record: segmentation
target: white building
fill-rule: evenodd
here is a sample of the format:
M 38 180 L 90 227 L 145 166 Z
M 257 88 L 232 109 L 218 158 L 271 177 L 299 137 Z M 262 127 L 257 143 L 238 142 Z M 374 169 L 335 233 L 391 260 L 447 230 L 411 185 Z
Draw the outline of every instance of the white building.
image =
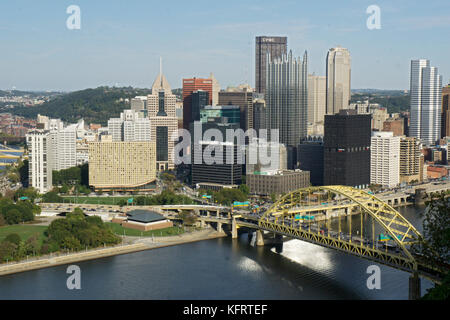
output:
M 65 128 L 50 133 L 54 138 L 54 153 L 53 170 L 60 170 L 65 169 L 76 166 L 77 163 L 76 158 L 77 124 L 71 124 Z
M 41 193 L 45 193 L 52 189 L 52 140 L 50 137 L 50 132 L 47 130 L 36 130 L 29 131 L 26 137 L 27 146 L 29 151 L 29 182 L 30 186 L 37 189 Z
M 396 187 L 400 182 L 400 136 L 393 136 L 393 132 L 372 132 L 371 145 L 370 180 L 370 184 L 378 184 L 389 188 Z
M 442 78 L 438 73 L 438 67 L 430 67 L 430 60 L 420 59 L 411 61 L 410 82 L 410 123 L 409 136 L 419 138 L 424 144 L 431 145 L 435 144 L 440 139 L 441 123 L 442 82 Z
M 140 113 L 130 109 L 131 110 L 125 110 L 120 114 L 120 118 L 112 118 L 108 120 L 108 132 L 112 137 L 113 141 L 150 141 L 151 134 L 150 125 L 150 120 L 146 118 L 141 118 Z

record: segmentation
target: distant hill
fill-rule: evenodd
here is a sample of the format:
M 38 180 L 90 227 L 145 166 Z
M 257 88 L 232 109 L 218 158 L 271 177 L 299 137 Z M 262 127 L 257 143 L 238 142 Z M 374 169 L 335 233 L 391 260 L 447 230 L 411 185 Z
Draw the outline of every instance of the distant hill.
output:
M 38 114 L 45 115 L 54 118 L 59 118 L 64 121 L 73 123 L 82 118 L 88 123 L 99 123 L 106 126 L 109 118 L 114 117 L 118 117 L 123 110 L 129 108 L 130 104 L 124 101 L 140 95 L 146 95 L 151 93 L 151 89 L 140 89 L 129 87 L 124 87 L 120 88 L 114 87 L 99 87 L 94 89 L 87 89 L 64 94 L 57 97 L 39 106 L 31 107 L 16 107 L 11 112 L 15 114 L 29 118 L 36 118 Z
M 386 108 L 388 113 L 398 113 L 404 111 L 409 111 L 410 107 L 410 95 L 402 90 L 388 90 L 366 89 L 361 89 L 357 90 L 352 90 L 352 94 L 350 102 L 355 103 L 359 101 L 363 101 L 368 100 L 372 103 L 377 103 Z
M 54 96 L 62 94 L 62 92 L 58 92 L 40 91 L 30 91 L 10 90 L 0 90 L 0 97 L 24 96 L 27 96 L 31 98 L 37 97 L 48 96 Z

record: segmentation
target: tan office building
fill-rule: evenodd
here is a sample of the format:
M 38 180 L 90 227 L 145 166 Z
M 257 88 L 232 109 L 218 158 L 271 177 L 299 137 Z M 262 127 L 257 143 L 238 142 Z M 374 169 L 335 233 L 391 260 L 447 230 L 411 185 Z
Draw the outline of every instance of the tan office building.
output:
M 329 50 L 326 59 L 326 93 L 327 97 L 326 104 L 326 114 L 330 115 L 339 113 L 340 110 L 348 108 L 351 96 L 351 58 L 348 49 L 339 46 Z
M 154 141 L 138 141 L 134 142 L 112 141 L 104 141 L 100 142 L 89 142 L 89 184 L 97 191 L 109 191 L 113 190 L 122 191 L 132 191 L 136 190 L 143 191 L 154 189 L 149 184 L 156 180 L 156 146 Z
M 421 150 L 421 144 L 416 138 L 412 137 L 401 137 L 400 144 L 400 182 L 403 183 L 403 182 L 408 183 L 414 180 L 421 181 L 423 180 L 422 172 L 423 161 Z

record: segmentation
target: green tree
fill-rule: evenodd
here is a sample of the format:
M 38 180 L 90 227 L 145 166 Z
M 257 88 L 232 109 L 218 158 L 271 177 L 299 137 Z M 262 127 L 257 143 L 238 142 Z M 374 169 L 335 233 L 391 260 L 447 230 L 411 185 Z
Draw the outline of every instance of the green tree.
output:
M 11 233 L 10 235 L 9 233 L 3 241 L 4 242 L 9 242 L 14 244 L 18 246 L 21 241 L 21 240 L 20 236 L 16 233 Z
M 42 196 L 42 201 L 45 203 L 61 203 L 63 202 L 63 198 L 58 195 L 57 192 L 53 191 L 50 191 L 46 193 Z
M 21 222 L 21 212 L 16 209 L 11 209 L 5 213 L 4 216 L 7 223 L 11 225 L 12 224 L 19 224 L 17 223 Z
M 249 193 L 249 187 L 245 184 L 241 184 L 239 187 L 239 189 L 243 194 L 247 196 Z
M 425 261 L 434 265 L 448 265 L 450 262 L 450 198 L 445 198 L 445 193 L 442 193 L 439 198 L 427 202 L 427 207 L 425 211 L 425 218 L 423 222 L 423 227 L 422 238 L 420 238 L 418 244 L 412 245 L 412 251 L 416 254 L 420 255 Z M 427 293 L 423 299 L 450 299 L 450 270 L 446 270 L 446 277 L 441 285 L 435 285 L 434 288 L 427 290 Z
M 15 244 L 7 241 L 4 241 L 0 243 L 0 261 L 5 261 L 9 260 L 9 261 L 13 260 L 17 247 Z

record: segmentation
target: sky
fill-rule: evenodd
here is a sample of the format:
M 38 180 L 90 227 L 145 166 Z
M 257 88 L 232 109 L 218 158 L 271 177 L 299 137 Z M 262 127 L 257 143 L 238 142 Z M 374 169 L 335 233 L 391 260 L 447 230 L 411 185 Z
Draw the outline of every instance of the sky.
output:
M 297 57 L 308 51 L 308 72 L 324 76 L 327 50 L 338 45 L 349 49 L 352 61 L 351 88 L 409 89 L 410 59 L 427 58 L 443 77 L 443 85 L 450 82 L 450 1 L 446 0 L 369 0 L 317 0 L 313 1 L 293 0 L 237 0 L 218 1 L 214 0 L 163 0 L 159 1 L 145 0 L 38 0 L 0 0 L 0 89 L 71 91 L 102 86 L 130 86 L 146 88 L 151 86 L 159 71 L 159 57 L 163 57 L 163 70 L 172 88 L 181 88 L 183 78 L 206 77 L 213 71 L 222 88 L 247 83 L 254 86 L 255 36 L 288 36 L 288 48 Z M 81 29 L 67 29 L 66 22 L 70 15 L 66 11 L 70 5 L 80 6 Z M 370 16 L 365 10 L 372 4 L 380 8 L 380 29 L 368 30 L 367 21 Z

